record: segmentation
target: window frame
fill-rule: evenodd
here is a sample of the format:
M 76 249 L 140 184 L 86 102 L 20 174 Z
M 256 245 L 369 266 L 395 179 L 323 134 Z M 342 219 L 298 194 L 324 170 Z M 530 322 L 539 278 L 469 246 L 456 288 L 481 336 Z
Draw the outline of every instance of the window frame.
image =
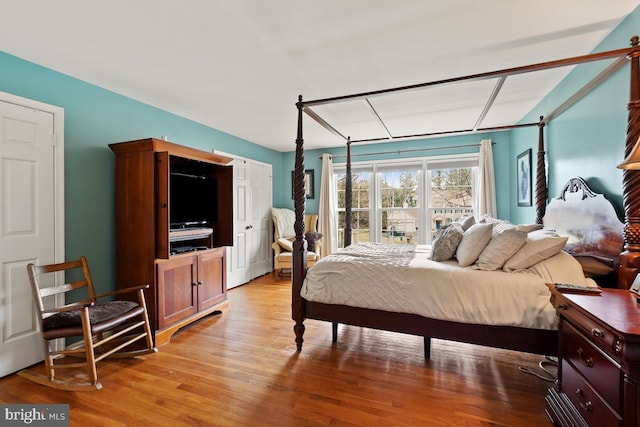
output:
M 462 154 L 431 156 L 427 157 L 357 162 L 352 162 L 351 173 L 360 173 L 364 172 L 371 173 L 371 178 L 369 182 L 369 239 L 373 242 L 382 242 L 382 196 L 381 173 L 393 171 L 401 172 L 411 170 L 417 170 L 417 188 L 418 230 L 427 230 L 427 225 L 432 223 L 431 188 L 427 184 L 431 182 L 431 172 L 436 169 L 472 167 L 472 211 L 477 213 L 477 191 L 479 152 Z M 333 168 L 334 172 L 333 179 L 337 193 L 338 176 L 346 174 L 346 163 L 334 163 Z M 424 233 L 419 231 L 417 244 L 431 244 L 431 232 Z M 346 209 L 336 207 L 337 216 Z M 366 210 L 361 208 L 356 209 L 352 208 L 352 212 Z M 343 242 L 338 242 L 340 248 Z

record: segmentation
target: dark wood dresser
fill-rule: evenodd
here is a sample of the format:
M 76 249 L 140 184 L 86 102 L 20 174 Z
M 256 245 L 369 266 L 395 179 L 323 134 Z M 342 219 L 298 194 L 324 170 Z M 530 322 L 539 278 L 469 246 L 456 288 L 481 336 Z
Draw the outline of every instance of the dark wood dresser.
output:
M 553 285 L 548 285 L 552 293 L 551 300 L 559 317 L 559 329 L 558 380 L 556 385 L 550 389 L 546 398 L 545 411 L 555 426 L 584 426 L 601 427 L 615 426 L 636 427 L 640 425 L 640 304 L 636 301 L 637 296 L 627 290 L 615 289 L 602 289 L 601 294 L 579 294 L 558 292 Z

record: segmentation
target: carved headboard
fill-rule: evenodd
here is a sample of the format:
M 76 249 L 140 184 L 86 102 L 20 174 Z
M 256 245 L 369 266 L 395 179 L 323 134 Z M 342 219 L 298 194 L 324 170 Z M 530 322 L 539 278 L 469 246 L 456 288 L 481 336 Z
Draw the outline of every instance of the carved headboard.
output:
M 573 255 L 583 266 L 586 275 L 596 277 L 615 276 L 624 242 L 623 235 L 624 224 L 620 221 L 612 204 L 601 194 L 594 192 L 582 178 L 574 177 L 567 182 L 558 196 L 552 199 L 548 205 L 543 220 L 544 228 L 555 229 L 558 234 L 569 237 L 565 250 Z

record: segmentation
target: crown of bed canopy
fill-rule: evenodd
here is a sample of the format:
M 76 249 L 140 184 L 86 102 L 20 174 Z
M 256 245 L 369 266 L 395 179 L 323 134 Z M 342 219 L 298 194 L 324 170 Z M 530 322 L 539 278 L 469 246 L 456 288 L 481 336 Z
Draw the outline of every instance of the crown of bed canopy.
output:
M 629 57 L 639 49 L 635 44 L 630 47 L 500 70 L 438 80 L 429 82 L 334 97 L 303 101 L 301 95 L 297 106 L 307 115 L 334 135 L 344 141 L 348 139 L 353 143 L 390 141 L 505 130 L 522 127 L 539 126 L 538 122 L 520 122 L 521 117 L 534 106 L 529 102 L 537 102 L 528 95 L 535 90 L 547 91 L 551 88 L 537 82 L 534 77 L 543 73 L 553 73 L 554 86 L 569 71 L 569 67 L 584 63 L 608 60 L 612 61 L 607 67 L 542 119 L 543 125 L 551 121 L 627 63 Z M 433 116 L 446 109 L 449 115 L 454 107 L 460 107 L 461 115 L 456 118 L 456 127 L 446 128 L 448 121 L 438 122 Z M 416 129 L 417 122 L 426 129 L 413 132 L 402 132 L 406 129 Z M 513 117 L 506 109 L 514 110 L 517 117 Z M 400 108 L 403 102 L 407 104 L 406 108 Z M 458 125 L 458 119 L 467 125 Z M 459 100 L 464 100 L 465 105 L 460 104 Z

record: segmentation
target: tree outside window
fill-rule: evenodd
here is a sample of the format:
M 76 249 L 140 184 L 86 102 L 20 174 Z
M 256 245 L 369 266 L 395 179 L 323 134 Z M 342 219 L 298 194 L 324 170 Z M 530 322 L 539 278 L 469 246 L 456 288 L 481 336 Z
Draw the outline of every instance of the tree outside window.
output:
M 447 169 L 438 169 L 432 170 L 430 206 L 431 214 L 431 230 L 432 238 L 438 229 L 451 223 L 458 220 L 461 216 L 473 215 L 472 168 L 449 168 Z
M 418 190 L 417 171 L 392 171 L 380 173 L 381 201 L 381 237 L 383 242 L 392 243 L 416 243 L 419 219 L 418 200 Z
M 371 173 L 352 173 L 352 219 L 351 223 L 352 231 L 352 242 L 366 242 L 370 241 L 370 222 L 369 218 L 370 200 L 370 182 L 372 175 Z M 346 174 L 337 174 L 338 228 L 338 247 L 343 247 L 344 241 L 344 231 L 346 223 L 345 216 L 345 200 Z

